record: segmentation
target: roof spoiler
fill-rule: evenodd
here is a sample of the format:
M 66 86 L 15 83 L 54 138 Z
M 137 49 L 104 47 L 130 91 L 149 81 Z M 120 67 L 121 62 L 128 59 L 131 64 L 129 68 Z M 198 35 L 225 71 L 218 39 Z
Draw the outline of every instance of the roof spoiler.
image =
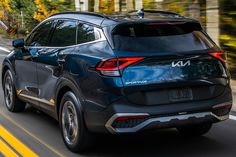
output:
M 164 15 L 169 16 L 182 17 L 180 14 L 172 12 L 167 11 L 155 10 L 149 10 L 139 9 L 141 10 L 137 10 L 129 11 L 128 14 L 133 14 L 134 13 L 141 18 L 144 18 L 145 13 L 150 13 Z

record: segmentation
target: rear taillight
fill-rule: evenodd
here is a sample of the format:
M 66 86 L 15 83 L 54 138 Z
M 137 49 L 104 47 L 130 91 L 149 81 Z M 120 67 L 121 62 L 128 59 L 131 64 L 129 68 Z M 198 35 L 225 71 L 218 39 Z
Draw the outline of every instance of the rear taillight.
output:
M 122 69 L 123 69 L 130 65 L 143 59 L 145 58 L 143 57 L 128 57 L 126 58 L 114 58 L 103 61 L 102 61 L 97 65 L 96 70 L 100 71 L 101 73 L 102 74 L 108 76 L 120 76 L 120 74 L 119 70 Z
M 210 55 L 224 62 L 225 62 L 226 58 L 225 53 L 223 52 L 214 52 L 210 53 Z

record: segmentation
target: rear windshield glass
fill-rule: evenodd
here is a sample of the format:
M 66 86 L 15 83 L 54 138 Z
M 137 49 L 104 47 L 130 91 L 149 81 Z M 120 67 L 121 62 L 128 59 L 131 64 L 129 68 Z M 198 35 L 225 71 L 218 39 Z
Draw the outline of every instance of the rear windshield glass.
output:
M 206 50 L 215 47 L 211 40 L 208 39 L 202 31 L 200 24 L 194 23 L 143 23 L 141 24 L 132 24 L 126 25 L 128 24 L 117 26 L 113 31 L 113 38 L 115 49 L 119 51 L 140 52 L 186 52 L 191 51 Z

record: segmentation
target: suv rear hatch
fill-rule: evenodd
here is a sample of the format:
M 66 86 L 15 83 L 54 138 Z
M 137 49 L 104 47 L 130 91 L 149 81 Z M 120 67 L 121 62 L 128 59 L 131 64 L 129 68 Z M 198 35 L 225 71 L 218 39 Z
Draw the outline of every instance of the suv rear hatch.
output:
M 223 60 L 224 60 L 224 55 L 209 37 L 203 31 L 199 23 L 193 22 L 158 22 L 130 23 L 120 24 L 113 29 L 112 36 L 114 44 L 116 56 L 119 58 L 143 57 L 144 58 L 124 68 L 120 69 L 120 72 L 124 87 L 124 92 L 130 102 L 137 104 L 148 105 L 156 105 L 177 102 L 201 100 L 213 98 L 219 96 L 224 90 L 226 84 L 221 81 L 226 82 L 227 74 Z

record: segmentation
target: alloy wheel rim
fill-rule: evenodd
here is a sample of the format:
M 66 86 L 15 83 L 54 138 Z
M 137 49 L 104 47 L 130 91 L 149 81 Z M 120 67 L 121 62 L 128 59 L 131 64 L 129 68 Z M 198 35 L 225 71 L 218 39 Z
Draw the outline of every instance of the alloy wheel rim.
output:
M 78 135 L 78 131 L 79 129 L 76 110 L 74 106 L 73 102 L 69 101 L 66 101 L 63 106 L 62 115 L 62 124 L 63 134 L 65 139 L 67 143 L 71 145 L 75 143 L 76 140 Z
M 4 91 L 5 95 L 5 101 L 8 108 L 11 108 L 12 107 L 13 97 L 13 93 L 12 80 L 10 76 L 11 75 L 7 75 L 6 79 L 5 80 L 4 90 L 5 92 Z

